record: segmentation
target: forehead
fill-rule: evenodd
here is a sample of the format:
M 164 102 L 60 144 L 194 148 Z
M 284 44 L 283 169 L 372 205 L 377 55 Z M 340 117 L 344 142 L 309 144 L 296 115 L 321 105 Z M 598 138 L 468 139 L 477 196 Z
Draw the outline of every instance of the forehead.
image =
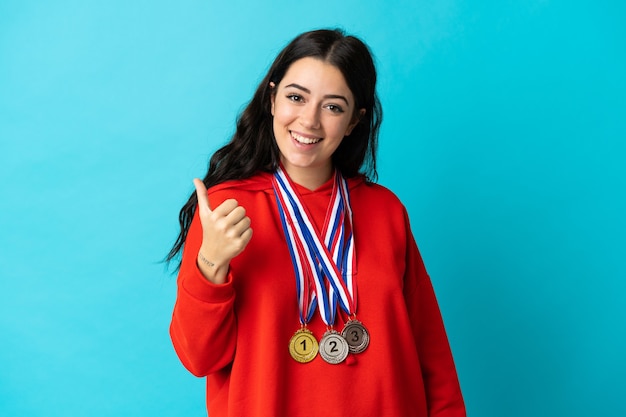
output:
M 330 94 L 352 95 L 343 75 L 339 69 L 333 65 L 322 60 L 310 57 L 306 57 L 293 62 L 288 69 L 283 78 L 279 83 L 279 87 L 284 87 L 289 85 L 295 83 L 310 90 L 313 93 L 319 93 L 323 95 Z

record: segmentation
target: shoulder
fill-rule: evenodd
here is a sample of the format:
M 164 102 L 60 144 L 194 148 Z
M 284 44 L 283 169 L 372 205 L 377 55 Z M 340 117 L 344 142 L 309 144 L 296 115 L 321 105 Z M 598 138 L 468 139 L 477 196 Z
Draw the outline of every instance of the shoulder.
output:
M 239 201 L 251 199 L 251 197 L 260 193 L 265 193 L 269 194 L 273 193 L 272 182 L 271 180 L 272 176 L 270 173 L 260 172 L 248 178 L 226 181 L 211 187 L 208 190 L 209 199 L 212 206 L 221 204 L 225 199 L 233 198 Z
M 271 179 L 272 177 L 270 173 L 260 172 L 248 178 L 235 180 L 231 180 L 215 185 L 208 189 L 209 196 L 217 196 L 222 194 L 239 195 L 243 195 L 247 193 L 268 192 L 272 192 L 272 183 Z
M 264 191 L 272 189 L 272 181 L 271 183 L 272 174 L 265 172 L 259 172 L 248 178 L 243 179 L 231 180 L 213 186 L 208 190 L 209 194 L 218 193 L 225 190 L 248 191 Z
M 386 210 L 397 210 L 404 211 L 404 205 L 394 192 L 382 185 L 375 183 L 368 182 L 363 179 L 349 179 L 351 200 L 355 199 L 360 203 L 369 204 L 384 208 Z

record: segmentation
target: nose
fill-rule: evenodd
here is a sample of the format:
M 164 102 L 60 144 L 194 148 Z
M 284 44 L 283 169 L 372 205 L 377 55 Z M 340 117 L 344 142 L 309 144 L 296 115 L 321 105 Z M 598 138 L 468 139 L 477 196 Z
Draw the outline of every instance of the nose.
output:
M 318 129 L 320 126 L 320 107 L 308 102 L 307 105 L 303 106 L 300 113 L 299 118 L 299 123 L 304 127 L 308 129 Z

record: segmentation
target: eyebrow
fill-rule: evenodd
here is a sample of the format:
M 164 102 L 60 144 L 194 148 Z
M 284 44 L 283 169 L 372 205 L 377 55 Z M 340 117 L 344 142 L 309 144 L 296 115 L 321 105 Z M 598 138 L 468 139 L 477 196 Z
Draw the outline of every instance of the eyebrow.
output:
M 350 104 L 349 103 L 346 97 L 341 95 L 338 95 L 331 94 L 323 96 L 326 99 L 338 99 L 342 100 L 348 105 Z M 292 87 L 303 91 L 307 93 L 307 94 L 311 94 L 311 91 L 307 88 L 295 83 L 293 83 L 286 86 L 284 87 L 287 88 Z

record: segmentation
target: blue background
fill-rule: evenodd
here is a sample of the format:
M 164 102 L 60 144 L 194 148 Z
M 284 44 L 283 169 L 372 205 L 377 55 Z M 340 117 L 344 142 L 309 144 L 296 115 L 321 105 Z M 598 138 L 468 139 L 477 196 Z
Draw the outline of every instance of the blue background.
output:
M 205 416 L 203 381 L 186 372 L 174 354 L 167 331 L 175 294 L 175 278 L 159 262 L 176 238 L 178 210 L 192 190 L 191 178 L 204 174 L 208 156 L 232 133 L 235 117 L 247 101 L 277 52 L 297 33 L 318 27 L 339 26 L 366 39 L 376 55 L 380 76 L 379 90 L 385 110 L 380 149 L 380 183 L 394 190 L 408 206 L 415 235 L 437 291 L 470 415 L 479 416 L 625 416 L 626 348 L 626 220 L 626 2 L 614 0 L 442 1 L 247 2 L 178 1 L 2 0 L 0 4 L 0 410 L 1 416 Z

